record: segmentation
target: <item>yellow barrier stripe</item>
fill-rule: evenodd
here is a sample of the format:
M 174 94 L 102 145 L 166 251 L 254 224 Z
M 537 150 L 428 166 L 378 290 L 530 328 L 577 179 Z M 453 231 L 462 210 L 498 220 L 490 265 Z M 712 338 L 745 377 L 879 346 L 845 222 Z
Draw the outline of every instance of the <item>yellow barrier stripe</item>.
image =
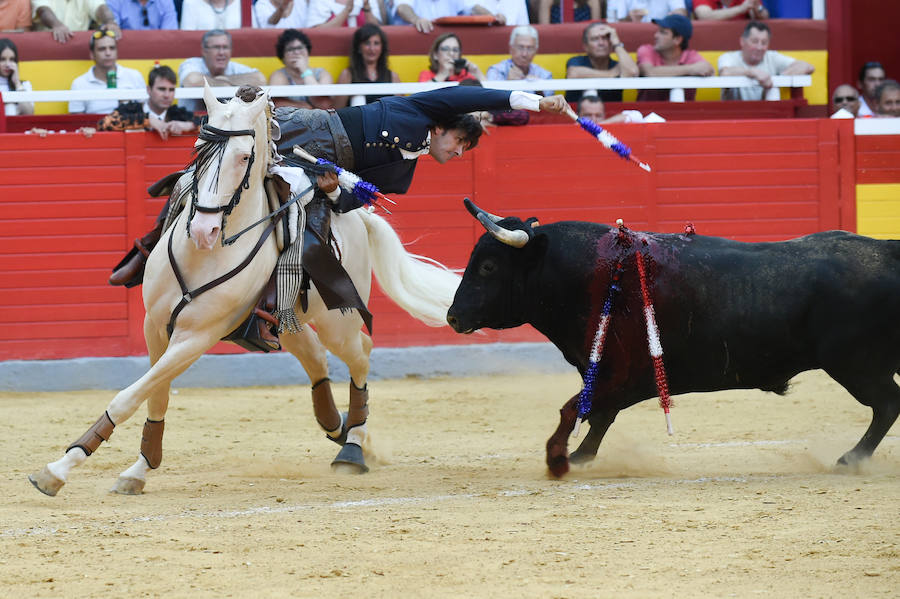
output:
M 857 210 L 857 233 L 872 237 L 886 239 L 900 239 L 900 182 L 890 184 L 862 184 L 856 185 Z

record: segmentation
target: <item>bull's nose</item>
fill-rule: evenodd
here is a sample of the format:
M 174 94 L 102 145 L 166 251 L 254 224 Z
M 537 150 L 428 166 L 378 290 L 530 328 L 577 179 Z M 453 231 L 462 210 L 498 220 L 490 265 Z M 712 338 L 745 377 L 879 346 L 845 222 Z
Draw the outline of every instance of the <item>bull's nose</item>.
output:
M 447 321 L 450 327 L 454 329 L 455 331 L 459 332 L 458 328 L 458 320 L 455 316 L 451 315 L 448 312 Z

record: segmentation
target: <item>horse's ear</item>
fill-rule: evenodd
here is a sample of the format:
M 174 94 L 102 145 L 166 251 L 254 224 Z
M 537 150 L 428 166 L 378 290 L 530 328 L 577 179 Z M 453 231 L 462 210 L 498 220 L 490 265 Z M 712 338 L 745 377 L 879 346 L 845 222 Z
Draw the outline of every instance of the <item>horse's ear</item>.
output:
M 210 115 L 212 114 L 214 107 L 218 107 L 220 104 L 218 100 L 212 90 L 207 81 L 204 78 L 204 89 L 203 98 L 206 105 L 207 111 Z
M 255 114 L 264 110 L 269 99 L 266 93 L 261 91 L 254 101 L 250 104 L 249 108 L 251 113 Z

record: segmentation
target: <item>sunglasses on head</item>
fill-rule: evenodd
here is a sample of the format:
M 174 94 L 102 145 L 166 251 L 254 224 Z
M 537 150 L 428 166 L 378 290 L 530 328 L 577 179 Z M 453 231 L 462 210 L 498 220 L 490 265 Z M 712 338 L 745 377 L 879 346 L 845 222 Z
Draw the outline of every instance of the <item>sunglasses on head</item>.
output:
M 98 30 L 93 32 L 92 37 L 95 40 L 101 39 L 103 36 L 112 37 L 116 36 L 115 32 L 111 30 Z

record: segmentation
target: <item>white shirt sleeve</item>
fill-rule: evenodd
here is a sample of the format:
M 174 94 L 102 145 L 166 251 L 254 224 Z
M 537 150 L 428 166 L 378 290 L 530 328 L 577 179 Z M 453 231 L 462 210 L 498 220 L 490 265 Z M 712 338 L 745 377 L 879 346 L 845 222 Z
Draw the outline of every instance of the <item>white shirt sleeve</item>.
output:
M 510 107 L 513 109 L 523 109 L 536 112 L 540 112 L 540 101 L 542 97 L 539 95 L 519 90 L 513 90 L 510 95 Z

